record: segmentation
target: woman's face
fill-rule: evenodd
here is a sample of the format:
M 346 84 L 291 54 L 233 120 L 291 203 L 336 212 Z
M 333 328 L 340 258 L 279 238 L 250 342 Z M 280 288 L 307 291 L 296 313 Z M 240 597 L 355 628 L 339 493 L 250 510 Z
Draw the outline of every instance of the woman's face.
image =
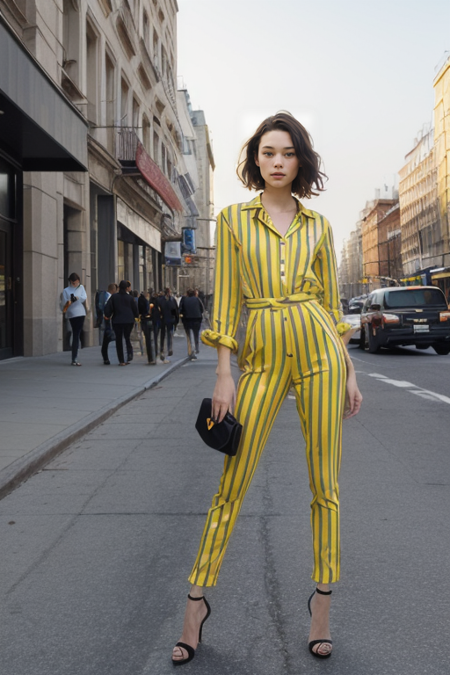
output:
M 260 169 L 262 177 L 266 184 L 276 188 L 285 187 L 291 184 L 297 176 L 300 165 L 289 132 L 282 130 L 273 130 L 264 134 L 261 138 L 258 150 L 258 154 L 255 158 L 255 162 Z
M 80 280 L 76 280 L 72 282 L 70 282 L 70 284 L 71 286 L 77 288 L 80 284 Z

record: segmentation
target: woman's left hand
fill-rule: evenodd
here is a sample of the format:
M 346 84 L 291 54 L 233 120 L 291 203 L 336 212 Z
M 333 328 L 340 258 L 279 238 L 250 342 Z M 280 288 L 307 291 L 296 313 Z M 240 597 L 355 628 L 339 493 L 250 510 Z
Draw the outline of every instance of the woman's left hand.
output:
M 347 380 L 345 406 L 343 419 L 348 419 L 359 412 L 363 398 L 357 384 L 355 372 L 353 371 L 348 373 Z

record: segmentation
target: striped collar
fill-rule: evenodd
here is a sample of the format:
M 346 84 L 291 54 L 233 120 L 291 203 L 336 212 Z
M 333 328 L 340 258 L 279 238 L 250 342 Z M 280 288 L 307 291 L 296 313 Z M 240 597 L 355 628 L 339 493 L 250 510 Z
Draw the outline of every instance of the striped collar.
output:
M 246 210 L 255 209 L 262 210 L 261 216 L 263 216 L 262 220 L 267 220 L 269 217 L 262 203 L 261 198 L 262 193 L 259 193 L 254 199 L 249 202 L 242 204 L 241 209 Z M 305 208 L 299 200 L 293 195 L 298 205 L 298 213 L 302 213 L 307 217 L 315 219 L 315 214 L 312 210 Z
M 315 212 L 305 208 L 298 199 L 295 198 L 298 205 L 298 210 L 296 216 L 283 237 L 276 227 L 274 225 L 270 216 L 264 207 L 261 200 L 261 194 L 258 194 L 253 200 L 240 206 L 242 210 L 254 211 L 254 215 L 261 222 L 281 238 L 287 238 L 295 232 L 305 221 L 301 218 L 302 214 L 305 217 L 315 219 Z

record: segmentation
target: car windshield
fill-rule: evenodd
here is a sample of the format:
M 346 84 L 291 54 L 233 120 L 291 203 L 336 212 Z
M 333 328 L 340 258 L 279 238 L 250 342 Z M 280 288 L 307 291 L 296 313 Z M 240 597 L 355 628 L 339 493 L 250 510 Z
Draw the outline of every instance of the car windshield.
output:
M 428 306 L 432 306 L 447 307 L 443 293 L 438 289 L 433 289 L 426 288 L 422 289 L 409 289 L 392 291 L 385 294 L 385 308 L 416 307 L 426 308 Z

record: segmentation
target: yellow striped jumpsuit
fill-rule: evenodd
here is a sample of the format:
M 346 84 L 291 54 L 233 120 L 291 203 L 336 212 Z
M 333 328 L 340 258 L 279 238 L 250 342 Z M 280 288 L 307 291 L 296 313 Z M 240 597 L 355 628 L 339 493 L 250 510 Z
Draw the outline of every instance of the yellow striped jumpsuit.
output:
M 202 332 L 202 341 L 209 346 L 225 345 L 237 353 L 238 345 L 235 339 L 242 302 L 247 305 L 249 312 L 248 325 L 240 362 L 243 373 L 238 382 L 235 415 L 244 427 L 237 456 L 225 458 L 224 469 L 219 488 L 208 514 L 197 558 L 188 581 L 199 586 L 215 585 L 230 536 L 275 418 L 290 387 L 294 387 L 302 431 L 305 439 L 310 485 L 313 497 L 311 504 L 314 564 L 312 577 L 316 582 L 329 583 L 339 580 L 340 555 L 339 536 L 339 499 L 338 478 L 341 450 L 341 433 L 346 380 L 345 349 L 339 335 L 345 324 L 339 324 L 341 317 L 336 265 L 331 229 L 327 219 L 299 204 L 297 214 L 283 238 L 275 227 L 258 196 L 249 203 L 232 205 L 218 215 L 214 300 L 211 329 Z

